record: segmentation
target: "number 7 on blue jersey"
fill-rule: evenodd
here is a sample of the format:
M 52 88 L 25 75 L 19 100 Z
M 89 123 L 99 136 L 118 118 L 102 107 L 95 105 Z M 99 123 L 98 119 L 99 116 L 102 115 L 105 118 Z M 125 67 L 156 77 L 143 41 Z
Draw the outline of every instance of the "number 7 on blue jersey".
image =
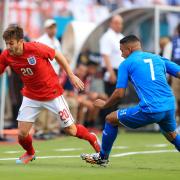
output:
M 152 61 L 152 59 L 144 59 L 144 62 L 149 64 L 150 65 L 151 79 L 154 80 L 155 80 L 155 76 L 154 69 Z

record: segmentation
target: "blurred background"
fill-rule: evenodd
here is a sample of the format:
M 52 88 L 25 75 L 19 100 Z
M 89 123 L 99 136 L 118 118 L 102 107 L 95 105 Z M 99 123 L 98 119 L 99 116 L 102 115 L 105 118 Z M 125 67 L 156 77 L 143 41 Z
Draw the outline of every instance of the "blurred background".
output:
M 109 76 L 106 65 L 103 62 L 103 51 L 102 36 L 109 30 L 114 28 L 111 22 L 113 16 L 120 15 L 123 21 L 119 25 L 119 35 L 123 36 L 131 34 L 135 34 L 141 39 L 143 46 L 143 50 L 153 52 L 161 55 L 180 64 L 180 57 L 175 58 L 174 52 L 180 52 L 180 42 L 173 44 L 179 36 L 180 20 L 180 0 L 149 0 L 145 1 L 135 0 L 0 0 L 0 46 L 1 52 L 5 47 L 2 38 L 2 31 L 10 24 L 18 24 L 23 27 L 25 34 L 24 41 L 38 41 L 46 44 L 53 48 L 61 51 L 67 58 L 76 75 L 85 83 L 85 92 L 77 92 L 71 85 L 68 78 L 63 70 L 54 62 L 52 64 L 59 77 L 59 81 L 63 86 L 65 90 L 64 95 L 68 103 L 73 116 L 77 123 L 82 123 L 91 130 L 95 132 L 101 132 L 104 125 L 104 118 L 109 110 L 98 110 L 93 107 L 93 101 L 98 98 L 107 99 L 110 94 L 108 91 L 109 88 L 108 83 Z M 9 68 L 6 73 L 0 77 L 0 135 L 2 140 L 6 140 L 6 136 L 17 132 L 11 130 L 17 128 L 17 124 L 16 119 L 22 99 L 20 91 L 23 85 L 18 76 Z M 43 110 L 35 124 L 33 132 L 36 139 L 50 139 L 64 134 L 61 129 L 56 117 L 53 113 Z M 119 104 L 118 108 L 124 107 L 138 103 L 138 99 L 133 88 L 130 85 L 126 92 L 126 96 Z M 179 83 L 174 82 L 172 78 L 167 76 L 169 83 L 173 89 L 177 99 L 177 123 L 179 123 L 179 116 L 178 107 L 180 99 L 179 94 L 176 89 Z M 135 131 L 151 131 L 155 132 L 160 131 L 156 125 L 151 125 L 144 128 L 141 128 Z M 118 49 L 119 40 L 117 37 L 117 42 L 111 42 L 117 46 L 112 48 L 112 53 Z M 115 72 L 118 68 L 112 65 Z M 118 55 L 121 59 L 120 51 Z M 49 40 L 53 38 L 53 42 Z

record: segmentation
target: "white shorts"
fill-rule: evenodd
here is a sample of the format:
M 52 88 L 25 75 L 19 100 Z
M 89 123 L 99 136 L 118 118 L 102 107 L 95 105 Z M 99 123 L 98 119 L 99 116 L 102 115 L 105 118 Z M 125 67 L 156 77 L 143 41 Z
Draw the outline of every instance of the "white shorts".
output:
M 38 116 L 40 112 L 43 108 L 45 108 L 51 111 L 57 115 L 60 121 L 60 124 L 62 128 L 68 127 L 74 123 L 74 120 L 71 114 L 67 103 L 62 94 L 61 96 L 49 101 L 41 101 L 33 100 L 29 98 L 25 97 L 23 97 L 23 101 L 21 107 L 20 107 L 17 119 L 18 121 L 29 122 L 34 122 Z

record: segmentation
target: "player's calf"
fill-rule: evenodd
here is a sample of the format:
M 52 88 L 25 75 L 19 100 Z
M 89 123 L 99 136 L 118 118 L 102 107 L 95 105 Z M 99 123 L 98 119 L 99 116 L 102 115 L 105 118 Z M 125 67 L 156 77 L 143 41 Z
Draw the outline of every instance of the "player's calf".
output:
M 180 135 L 178 133 L 175 138 L 174 137 L 173 141 L 171 141 L 172 145 L 173 143 L 174 145 L 179 152 L 180 152 Z
M 174 145 L 179 152 L 180 150 L 180 135 L 178 134 L 174 131 L 175 132 L 169 132 L 167 133 L 163 132 L 164 136 L 166 137 L 168 141 L 172 143 Z
M 100 152 L 100 142 L 97 136 L 93 133 L 89 132 L 87 128 L 80 124 L 72 124 L 71 126 L 64 128 L 65 132 L 70 135 L 73 136 L 77 137 L 81 139 L 83 139 L 89 142 L 96 152 Z

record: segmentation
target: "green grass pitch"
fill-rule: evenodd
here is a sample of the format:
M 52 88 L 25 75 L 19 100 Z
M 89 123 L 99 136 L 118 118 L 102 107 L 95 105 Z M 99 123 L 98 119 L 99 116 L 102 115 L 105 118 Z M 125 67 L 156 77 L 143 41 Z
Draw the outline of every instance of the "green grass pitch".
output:
M 122 157 L 111 157 L 110 160 L 109 166 L 105 168 L 94 165 L 93 166 L 82 161 L 78 156 L 82 153 L 92 153 L 93 151 L 89 144 L 85 141 L 70 137 L 63 137 L 47 141 L 35 141 L 34 146 L 38 152 L 36 153 L 37 159 L 34 161 L 26 165 L 16 165 L 14 160 L 11 159 L 20 156 L 23 152 L 21 148 L 17 144 L 13 145 L 0 145 L 0 180 L 162 180 L 180 180 L 180 158 L 179 153 L 174 151 L 174 147 L 166 141 L 164 137 L 159 133 L 119 133 L 118 137 L 115 142 L 111 155 L 118 155 Z M 8 151 L 15 151 L 13 153 Z M 7 158 L 10 158 L 8 161 Z

